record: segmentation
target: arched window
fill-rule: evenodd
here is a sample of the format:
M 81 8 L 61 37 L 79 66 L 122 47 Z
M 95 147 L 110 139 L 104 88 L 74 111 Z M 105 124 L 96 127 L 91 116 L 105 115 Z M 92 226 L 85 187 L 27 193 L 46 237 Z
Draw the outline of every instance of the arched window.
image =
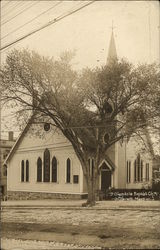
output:
M 127 183 L 130 183 L 131 181 L 131 161 L 127 161 Z
M 135 179 L 134 177 L 135 183 L 136 181 L 139 182 L 143 180 L 143 160 L 142 162 L 140 154 L 138 154 L 137 159 L 135 161 L 135 166 L 134 164 L 135 171 L 134 169 L 135 173 Z
M 137 159 L 137 166 L 138 170 L 137 168 L 138 172 L 138 176 L 137 181 L 140 182 L 140 174 L 141 176 L 140 172 L 141 168 L 140 163 L 140 154 L 138 154 Z
M 143 180 L 143 160 L 141 160 L 141 178 L 140 178 L 142 182 Z
M 42 182 L 42 161 L 40 157 L 39 157 L 37 161 L 37 182 Z
M 149 163 L 146 163 L 146 181 L 149 181 Z
M 43 178 L 44 182 L 50 182 L 50 153 L 48 149 L 47 148 L 44 152 L 44 180 Z
M 54 157 L 53 156 L 52 163 L 52 182 L 57 182 L 57 159 Z
M 26 182 L 29 182 L 29 162 L 30 161 L 26 160 Z
M 134 164 L 134 180 L 136 183 L 137 179 L 137 163 L 135 159 Z
M 66 183 L 70 183 L 71 181 L 71 162 L 69 158 L 67 159 L 66 172 Z
M 24 182 L 24 160 L 22 160 L 21 163 L 21 182 Z

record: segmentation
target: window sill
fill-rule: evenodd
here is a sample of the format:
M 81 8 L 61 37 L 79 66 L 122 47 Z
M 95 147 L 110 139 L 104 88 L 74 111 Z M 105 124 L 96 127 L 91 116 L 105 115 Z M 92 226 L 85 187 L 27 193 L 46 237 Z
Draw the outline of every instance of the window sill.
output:
M 135 184 L 142 183 L 144 183 L 144 181 L 134 181 Z
M 38 181 L 40 182 L 36 181 L 37 184 L 43 183 L 44 184 L 59 184 L 59 182 L 50 182 Z
M 22 181 L 19 183 L 31 183 L 29 181 L 25 182 L 27 181 L 22 182 Z

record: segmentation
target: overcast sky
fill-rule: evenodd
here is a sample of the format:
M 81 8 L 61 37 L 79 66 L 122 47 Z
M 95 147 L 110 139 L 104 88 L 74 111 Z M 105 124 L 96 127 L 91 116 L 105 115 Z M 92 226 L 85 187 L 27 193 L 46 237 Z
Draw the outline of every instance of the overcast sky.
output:
M 36 51 L 45 56 L 52 56 L 56 58 L 64 51 L 69 50 L 76 50 L 76 55 L 74 61 L 74 67 L 80 69 L 87 66 L 92 67 L 98 66 L 106 63 L 108 49 L 111 33 L 112 19 L 115 27 L 114 30 L 117 53 L 119 58 L 124 57 L 134 64 L 141 63 L 150 63 L 155 61 L 159 62 L 159 1 L 95 1 L 94 3 L 62 20 L 44 29 L 25 39 L 6 50 L 2 51 L 1 56 L 1 61 L 4 62 L 7 53 L 14 48 L 28 48 Z M 5 1 L 1 1 L 1 47 L 11 42 L 61 15 L 66 13 L 83 5 L 90 1 L 59 1 L 29 1 L 12 1 L 13 2 Z M 50 11 L 26 25 L 25 24 L 51 7 Z M 3 131 L 8 129 L 3 126 Z M 58 3 L 57 7 L 53 7 Z M 23 28 L 18 28 L 23 25 Z M 16 28 L 17 31 L 13 32 Z

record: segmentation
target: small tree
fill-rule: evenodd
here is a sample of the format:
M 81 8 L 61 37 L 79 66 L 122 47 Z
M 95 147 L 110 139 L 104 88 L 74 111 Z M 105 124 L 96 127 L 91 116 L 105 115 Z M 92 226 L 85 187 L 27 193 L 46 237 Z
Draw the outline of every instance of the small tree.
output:
M 72 70 L 70 62 L 71 57 L 69 53 L 64 53 L 59 60 L 55 60 L 43 57 L 32 51 L 22 50 L 24 51 L 13 50 L 7 57 L 6 62 L 1 69 L 2 99 L 5 102 L 10 102 L 13 108 L 18 107 L 17 113 L 23 120 L 30 117 L 31 113 L 43 119 L 48 119 L 52 125 L 58 128 L 71 143 L 76 154 L 82 166 L 88 189 L 88 199 L 87 203 L 91 205 L 95 205 L 95 193 L 98 188 L 99 166 L 101 162 L 105 157 L 109 148 L 118 141 L 122 139 L 126 136 L 130 136 L 135 133 L 141 133 L 147 124 L 146 122 L 150 114 L 150 109 L 148 105 L 150 96 L 148 95 L 152 81 L 157 81 L 157 73 L 154 69 L 153 65 L 134 68 L 131 64 L 125 61 L 116 61 L 104 67 L 93 69 L 86 69 L 79 73 Z M 94 163 L 90 171 L 89 157 L 94 158 Z

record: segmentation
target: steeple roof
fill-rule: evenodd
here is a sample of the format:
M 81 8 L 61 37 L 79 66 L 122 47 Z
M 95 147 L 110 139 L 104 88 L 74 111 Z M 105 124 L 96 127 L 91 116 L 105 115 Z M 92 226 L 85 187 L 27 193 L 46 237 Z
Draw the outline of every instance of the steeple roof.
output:
M 117 53 L 115 43 L 114 34 L 112 29 L 112 32 L 110 42 L 108 51 L 107 64 L 108 64 L 116 60 L 117 60 Z

